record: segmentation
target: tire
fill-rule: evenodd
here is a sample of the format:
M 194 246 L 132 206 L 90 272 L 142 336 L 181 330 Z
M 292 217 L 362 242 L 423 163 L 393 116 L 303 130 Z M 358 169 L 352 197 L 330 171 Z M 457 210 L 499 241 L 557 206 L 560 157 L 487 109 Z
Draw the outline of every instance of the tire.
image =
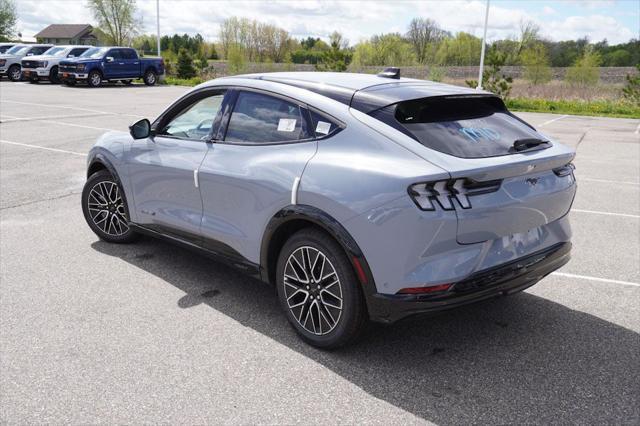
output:
M 277 294 L 288 320 L 304 341 L 319 348 L 332 349 L 351 343 L 357 338 L 367 323 L 366 306 L 360 284 L 356 278 L 352 266 L 342 248 L 333 238 L 321 230 L 313 228 L 306 228 L 294 234 L 285 244 L 279 254 L 276 276 Z
M 21 81 L 22 77 L 21 73 L 21 69 L 19 65 L 15 64 L 9 67 L 7 75 L 10 80 L 14 82 Z
M 89 73 L 88 77 L 87 82 L 90 87 L 99 87 L 102 83 L 102 76 L 100 72 L 96 70 L 93 70 Z
M 131 243 L 139 237 L 129 226 L 128 218 L 129 212 L 124 194 L 117 180 L 106 170 L 102 170 L 91 175 L 85 184 L 82 193 L 82 208 L 85 219 L 92 230 L 100 239 L 112 243 Z
M 50 71 L 49 77 L 49 81 L 53 84 L 60 84 L 60 79 L 58 75 L 58 67 L 54 66 Z
M 152 70 L 147 70 L 144 75 L 143 80 L 146 86 L 152 86 L 156 84 L 157 80 L 157 74 Z

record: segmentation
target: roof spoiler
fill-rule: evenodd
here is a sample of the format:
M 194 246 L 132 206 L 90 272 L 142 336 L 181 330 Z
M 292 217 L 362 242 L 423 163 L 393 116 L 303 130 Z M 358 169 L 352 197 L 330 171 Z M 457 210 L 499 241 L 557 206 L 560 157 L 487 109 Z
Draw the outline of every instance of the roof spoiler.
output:
M 386 68 L 381 72 L 377 74 L 377 76 L 385 78 L 396 79 L 400 79 L 400 69 L 396 67 L 390 67 Z

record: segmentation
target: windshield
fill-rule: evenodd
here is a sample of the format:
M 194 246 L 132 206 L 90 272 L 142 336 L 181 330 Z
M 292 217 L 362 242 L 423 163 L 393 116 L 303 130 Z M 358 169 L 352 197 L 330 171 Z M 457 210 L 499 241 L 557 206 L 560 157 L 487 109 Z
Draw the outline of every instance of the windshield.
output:
M 29 46 L 19 45 L 17 45 L 7 51 L 6 54 L 20 54 L 25 53 L 28 48 L 29 50 Z
M 91 58 L 95 59 L 96 58 L 100 58 L 106 53 L 107 49 L 108 48 L 91 48 L 82 54 L 80 57 L 85 58 Z
M 52 47 L 43 53 L 42 55 L 53 56 L 62 56 L 66 50 L 68 48 L 62 47 Z

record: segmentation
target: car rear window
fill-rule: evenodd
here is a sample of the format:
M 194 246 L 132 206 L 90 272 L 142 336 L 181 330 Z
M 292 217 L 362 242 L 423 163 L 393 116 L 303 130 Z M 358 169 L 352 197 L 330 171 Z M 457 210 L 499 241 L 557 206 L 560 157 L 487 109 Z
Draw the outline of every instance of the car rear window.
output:
M 513 146 L 515 141 L 521 139 L 545 139 L 526 123 L 509 114 L 500 98 L 487 96 L 488 97 L 436 97 L 413 100 L 398 103 L 373 112 L 371 115 L 404 132 L 429 148 L 458 157 L 467 158 L 479 158 L 505 155 L 515 153 Z

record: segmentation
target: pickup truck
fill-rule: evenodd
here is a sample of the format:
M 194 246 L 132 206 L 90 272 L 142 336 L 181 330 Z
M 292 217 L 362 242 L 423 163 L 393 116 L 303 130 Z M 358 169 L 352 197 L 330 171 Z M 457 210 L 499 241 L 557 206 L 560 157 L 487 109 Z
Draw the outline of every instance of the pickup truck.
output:
M 21 61 L 22 73 L 23 78 L 27 80 L 31 83 L 36 83 L 41 80 L 48 80 L 52 83 L 59 84 L 60 82 L 58 75 L 59 63 L 63 60 L 78 57 L 92 46 L 68 45 L 66 46 L 55 46 L 48 50 L 42 55 L 26 57 Z
M 13 81 L 20 81 L 22 77 L 21 66 L 21 62 L 22 58 L 29 56 L 41 55 L 52 47 L 54 46 L 50 44 L 17 44 L 9 49 L 4 54 L 0 54 L 0 77 L 6 75 Z
M 159 78 L 163 78 L 165 70 L 163 58 L 139 58 L 137 53 L 133 48 L 119 47 L 95 47 L 88 50 L 77 58 L 64 60 L 60 62 L 58 71 L 60 79 L 64 84 L 71 86 L 79 82 L 85 82 L 91 87 L 96 87 L 101 85 L 103 81 L 119 81 L 125 84 L 129 84 L 135 79 L 142 78 L 145 84 L 150 86 L 156 84 Z

